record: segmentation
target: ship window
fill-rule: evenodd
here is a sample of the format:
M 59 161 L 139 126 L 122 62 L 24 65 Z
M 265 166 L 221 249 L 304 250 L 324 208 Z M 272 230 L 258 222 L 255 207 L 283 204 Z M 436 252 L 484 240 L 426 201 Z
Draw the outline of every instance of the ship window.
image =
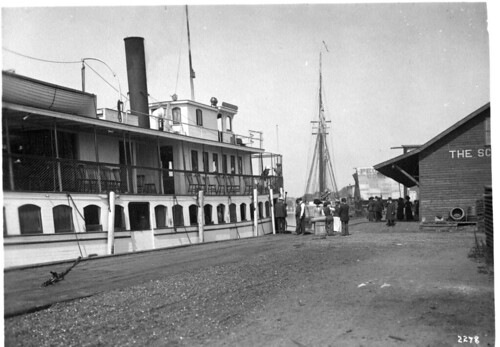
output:
M 270 205 L 269 201 L 266 201 L 265 203 L 265 207 L 266 217 L 270 217 Z
M 41 209 L 38 205 L 28 204 L 19 207 L 18 211 L 20 224 L 20 231 L 22 235 L 27 234 L 36 234 L 43 233 L 42 224 L 41 213 Z M 4 235 L 5 233 L 5 227 L 4 229 Z M 5 223 L 5 217 L 4 220 Z
M 184 226 L 183 206 L 178 204 L 173 206 L 173 217 L 174 227 L 179 227 Z
M 240 205 L 240 209 L 241 221 L 245 221 L 246 219 L 246 205 L 247 204 L 243 203 Z
M 86 231 L 102 231 L 102 227 L 100 224 L 100 207 L 96 205 L 89 205 L 85 207 L 84 206 L 83 212 L 84 210 L 84 216 Z
M 213 152 L 212 158 L 213 156 L 213 161 L 212 159 L 213 165 L 213 172 L 217 172 L 219 171 L 218 160 L 218 154 L 214 153 Z
M 263 204 L 264 203 L 260 202 L 258 204 L 258 218 L 261 219 L 263 218 Z
M 225 223 L 225 205 L 221 204 L 220 203 L 217 207 L 217 211 L 218 223 L 219 224 Z
M 123 206 L 117 205 L 115 207 L 115 213 L 114 226 L 115 230 L 124 230 L 126 229 L 125 225 L 125 221 L 124 210 Z
M 190 225 L 193 226 L 198 224 L 197 216 L 198 218 L 198 206 L 194 204 L 189 206 L 189 209 Z
M 130 229 L 133 230 L 143 230 L 150 229 L 149 207 L 149 203 L 145 202 L 131 202 L 128 206 L 129 213 Z
M 227 155 L 223 154 L 222 157 L 222 172 L 225 174 L 229 173 L 228 172 L 227 159 Z
M 166 206 L 162 205 L 159 205 L 155 207 L 155 214 L 156 224 L 156 228 L 165 228 L 166 226 L 167 210 Z
M 198 109 L 196 109 L 196 125 L 201 126 L 203 126 L 203 117 L 202 110 Z
M 172 115 L 173 119 L 172 120 L 174 125 L 179 124 L 181 124 L 181 112 L 180 108 L 176 107 L 172 109 Z
M 487 146 L 491 146 L 491 130 L 490 117 L 486 117 L 485 120 L 485 145 Z
M 251 203 L 250 206 L 250 214 L 251 220 L 254 220 L 255 216 L 255 207 L 254 203 Z
M 235 223 L 237 222 L 236 205 L 237 204 L 232 203 L 229 205 L 229 209 L 230 221 L 231 223 Z
M 203 152 L 203 171 L 205 172 L 209 172 L 209 153 L 207 152 Z
M 209 225 L 214 224 L 212 218 L 212 205 L 208 204 L 204 206 L 205 224 L 205 225 Z
M 192 150 L 191 153 L 191 161 L 192 171 L 197 172 L 199 170 L 198 163 L 198 152 L 194 150 Z
M 243 161 L 241 156 L 238 156 L 238 170 L 239 174 L 243 174 Z
M 57 233 L 73 232 L 74 230 L 73 226 L 72 213 L 72 207 L 65 205 L 58 205 L 53 208 L 54 231 Z

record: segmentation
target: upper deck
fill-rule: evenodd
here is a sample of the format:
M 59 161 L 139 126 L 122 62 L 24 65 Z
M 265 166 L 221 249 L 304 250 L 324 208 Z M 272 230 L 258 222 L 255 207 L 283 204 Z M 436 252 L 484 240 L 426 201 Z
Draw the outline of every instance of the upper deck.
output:
M 16 124 L 15 115 L 17 114 L 24 118 L 28 114 L 37 114 L 37 121 L 43 121 L 43 116 L 62 120 L 66 124 L 71 124 L 86 128 L 100 127 L 108 129 L 108 131 L 119 130 L 145 135 L 158 136 L 192 142 L 227 147 L 238 147 L 239 151 L 263 152 L 262 141 L 251 134 L 247 136 L 233 133 L 233 119 L 237 111 L 237 107 L 223 102 L 221 106 L 214 105 L 210 106 L 190 100 L 174 100 L 150 104 L 150 114 L 135 115 L 129 111 L 116 110 L 107 108 L 97 109 L 97 100 L 95 95 L 41 81 L 12 73 L 3 71 L 2 76 L 3 87 L 2 106 L 4 115 L 7 114 L 13 118 L 12 124 Z M 150 128 L 139 127 L 139 117 L 149 117 Z
M 2 114 L 4 149 L 4 191 L 60 191 L 99 193 L 114 190 L 121 193 L 138 194 L 162 194 L 187 195 L 197 189 L 207 187 L 208 194 L 245 194 L 260 181 L 259 177 L 265 166 L 281 165 L 281 156 L 265 153 L 260 139 L 234 134 L 232 123 L 238 107 L 224 103 L 218 107 L 215 102 L 210 106 L 188 100 L 176 100 L 150 104 L 150 114 L 140 114 L 108 109 L 97 110 L 95 95 L 55 85 L 3 71 L 3 85 Z M 275 176 L 273 187 L 282 187 L 282 177 Z M 148 117 L 148 127 L 139 124 L 138 117 Z M 198 178 L 202 177 L 195 182 L 190 177 Z

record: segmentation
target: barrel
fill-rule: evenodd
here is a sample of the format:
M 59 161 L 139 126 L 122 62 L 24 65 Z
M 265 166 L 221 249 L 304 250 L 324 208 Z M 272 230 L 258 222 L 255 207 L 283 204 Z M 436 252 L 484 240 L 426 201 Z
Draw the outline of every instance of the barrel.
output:
M 320 217 L 315 217 L 311 218 L 311 220 L 313 227 L 313 232 L 315 235 L 319 235 L 321 236 L 326 235 L 326 229 L 325 225 L 326 217 L 322 216 Z

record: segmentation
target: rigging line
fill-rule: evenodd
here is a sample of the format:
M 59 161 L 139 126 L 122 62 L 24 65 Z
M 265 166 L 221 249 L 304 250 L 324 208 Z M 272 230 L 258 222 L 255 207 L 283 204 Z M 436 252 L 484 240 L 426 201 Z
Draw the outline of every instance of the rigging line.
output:
M 324 46 L 324 47 L 328 53 L 329 51 L 329 50 L 324 40 L 322 42 Z
M 313 143 L 314 141 L 314 146 L 316 146 L 316 143 L 313 136 L 312 135 L 309 139 L 307 155 L 307 159 L 306 164 L 308 168 L 310 164 L 312 166 L 314 161 L 314 160 L 315 159 L 311 160 L 311 153 L 315 153 L 313 152 L 315 151 L 311 152 L 311 150 L 313 147 Z M 314 131 L 314 125 L 311 126 L 311 131 Z M 308 179 L 308 177 L 306 174 L 306 179 Z
M 333 182 L 335 186 L 335 189 L 338 193 L 338 187 L 336 181 L 336 175 L 334 171 L 333 161 L 330 160 L 330 168 L 333 180 Z
M 333 151 L 333 138 L 331 142 L 329 145 L 327 141 L 325 141 L 325 145 L 327 149 L 328 159 L 332 164 L 335 164 L 335 159 L 335 155 Z M 330 151 L 330 144 L 332 148 L 332 151 Z M 335 165 L 333 166 L 336 167 Z
M 70 205 L 69 201 L 71 198 L 71 201 L 75 207 L 75 208 L 80 215 L 84 221 L 85 223 L 85 219 L 79 210 L 74 201 L 72 197 L 69 193 L 67 193 L 68 201 L 68 205 Z M 80 241 L 77 235 L 76 231 L 74 232 L 75 236 L 79 250 L 81 257 L 83 257 L 83 254 L 80 245 Z
M 319 143 L 319 137 L 316 138 L 316 143 L 313 154 L 313 158 L 311 164 L 311 168 L 308 177 L 308 179 L 305 192 L 307 193 L 310 186 L 311 179 L 312 177 L 312 173 L 315 167 L 315 162 L 316 158 L 317 150 Z
M 120 93 L 122 93 L 121 92 L 102 76 L 94 69 L 87 63 L 85 62 L 83 63 L 87 66 L 97 75 L 106 83 L 113 89 L 117 92 Z M 128 98 L 124 95 L 122 94 L 120 95 L 126 98 Z
M 158 102 L 162 102 L 161 101 L 155 98 L 150 94 L 148 92 L 148 97 L 154 100 L 154 101 L 160 103 Z
M 77 61 L 56 61 L 38 58 L 26 55 L 12 50 L 5 47 L 2 47 L 2 49 L 11 53 L 30 59 L 40 61 L 49 63 L 66 64 L 76 64 L 76 63 L 80 64 L 81 62 L 81 60 Z
M 335 174 L 333 168 L 333 166 L 330 154 L 329 148 L 327 143 L 325 141 L 325 145 L 327 158 L 333 181 L 332 183 L 334 184 L 335 188 L 336 192 L 337 191 L 337 187 L 336 183 Z
M 338 187 L 336 182 L 335 175 L 333 171 L 332 163 L 330 161 L 329 163 L 329 172 L 330 170 L 333 186 L 334 187 L 332 187 L 335 193 L 338 193 Z
M 333 168 L 330 162 L 329 171 L 330 171 L 333 185 L 333 187 L 332 187 L 334 192 L 337 193 L 338 193 L 338 187 L 336 181 L 335 176 L 333 172 Z
M 318 145 L 319 141 L 316 137 L 316 144 L 314 148 L 312 161 L 310 162 L 311 168 L 309 174 L 307 178 L 306 190 L 305 193 L 309 193 L 308 192 L 313 189 L 314 183 L 312 179 L 312 178 L 316 176 L 316 157 L 318 150 Z

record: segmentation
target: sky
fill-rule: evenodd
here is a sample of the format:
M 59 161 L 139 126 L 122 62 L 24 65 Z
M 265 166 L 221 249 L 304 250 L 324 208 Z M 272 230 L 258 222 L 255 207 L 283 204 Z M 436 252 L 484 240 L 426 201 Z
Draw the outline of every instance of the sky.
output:
M 338 189 L 355 182 L 352 176 L 355 167 L 370 167 L 402 154 L 402 149 L 390 149 L 403 145 L 421 145 L 490 101 L 490 55 L 492 2 L 442 3 L 332 3 L 289 3 L 249 5 L 233 3 L 207 5 L 189 4 L 189 19 L 193 68 L 197 74 L 194 83 L 196 101 L 208 104 L 211 97 L 240 107 L 232 126 L 236 133 L 248 136 L 248 130 L 262 131 L 266 151 L 283 154 L 285 186 L 289 196 L 300 196 L 304 192 L 313 142 L 311 121 L 318 118 L 319 60 L 321 52 L 325 113 L 330 122 L 329 141 Z M 21 2 L 2 8 L 2 69 L 14 69 L 18 74 L 81 90 L 81 58 L 96 58 L 87 62 L 101 77 L 86 68 L 86 91 L 97 95 L 98 107 L 115 108 L 119 90 L 126 95 L 127 83 L 124 38 L 134 36 L 144 37 L 148 86 L 151 102 L 167 100 L 176 92 L 182 100 L 190 97 L 185 7 L 180 3 L 152 4 L 142 6 L 126 3 L 114 6 L 32 7 Z M 58 63 L 49 63 L 27 58 L 13 52 Z

